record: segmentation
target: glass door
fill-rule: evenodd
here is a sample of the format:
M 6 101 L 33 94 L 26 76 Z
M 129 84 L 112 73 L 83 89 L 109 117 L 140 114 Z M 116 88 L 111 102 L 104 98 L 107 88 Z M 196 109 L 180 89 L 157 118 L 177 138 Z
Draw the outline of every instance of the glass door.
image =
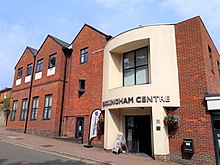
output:
M 84 118 L 77 118 L 76 121 L 76 129 L 75 134 L 76 132 L 75 136 L 77 143 L 81 143 L 82 145 L 83 141 L 84 127 Z
M 150 116 L 146 115 L 142 115 L 144 116 L 127 116 L 125 117 L 126 121 L 126 140 L 127 144 L 128 152 L 133 153 L 144 153 L 150 155 L 152 154 L 151 149 L 151 131 Z
M 216 132 L 216 136 L 217 148 L 217 152 L 216 150 L 217 156 L 217 163 L 220 164 L 220 131 Z
M 216 160 L 216 164 L 219 165 L 220 165 L 220 118 L 219 114 L 217 115 L 213 115 L 212 113 L 213 117 L 212 115 L 213 120 L 213 124 L 214 138 L 215 146 Z

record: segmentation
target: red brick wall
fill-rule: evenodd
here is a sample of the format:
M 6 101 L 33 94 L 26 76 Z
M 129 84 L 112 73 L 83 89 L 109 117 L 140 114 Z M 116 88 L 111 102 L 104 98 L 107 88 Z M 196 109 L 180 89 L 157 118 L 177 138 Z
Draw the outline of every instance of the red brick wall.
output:
M 27 132 L 31 132 L 37 134 L 49 136 L 57 136 L 58 134 L 60 115 L 62 94 L 64 66 L 65 56 L 62 50 L 62 47 L 49 36 L 48 36 L 42 45 L 38 53 L 36 58 L 36 62 L 34 70 L 34 76 L 36 71 L 37 61 L 43 58 L 43 65 L 42 78 L 37 80 L 33 80 L 33 84 L 30 103 L 29 110 L 29 118 L 27 128 Z M 16 68 L 23 66 L 24 69 L 22 77 L 22 82 L 20 86 L 15 86 L 15 80 L 14 82 L 13 90 L 12 95 L 12 100 L 18 100 L 18 108 L 16 113 L 16 117 L 15 121 L 9 121 L 8 126 L 9 130 L 10 129 L 24 130 L 24 121 L 19 121 L 20 117 L 21 109 L 22 99 L 29 97 L 29 87 L 30 83 L 24 84 L 24 71 L 26 71 L 26 65 L 32 61 L 33 64 L 34 59 L 30 57 L 29 52 L 25 52 L 18 64 Z M 52 94 L 52 101 L 51 116 L 50 120 L 43 120 L 44 105 L 45 95 Z M 49 61 L 49 56 L 57 52 L 56 59 L 56 71 L 54 75 L 47 76 L 47 72 Z M 39 96 L 39 104 L 38 111 L 37 120 L 30 120 L 32 103 L 32 98 L 38 96 Z M 16 70 L 15 75 L 15 79 L 17 75 L 17 69 Z
M 197 17 L 181 22 L 175 25 L 177 56 L 178 64 L 178 68 L 180 91 L 180 107 L 175 113 L 181 118 L 180 123 L 180 127 L 177 131 L 176 134 L 170 137 L 170 147 L 171 159 L 180 163 L 187 164 L 191 164 L 195 163 L 200 164 L 215 164 L 215 159 L 214 148 L 212 131 L 210 114 L 207 112 L 206 105 L 204 99 L 205 93 L 207 92 L 211 93 L 215 92 L 219 93 L 220 91 L 218 77 L 213 75 L 213 74 L 210 70 L 209 62 L 208 45 L 213 49 L 214 60 L 218 54 L 210 38 L 201 21 L 200 17 Z M 195 153 L 191 159 L 192 160 L 182 159 L 181 151 L 181 147 L 183 138 L 194 138 Z
M 0 93 L 0 101 L 4 99 L 5 95 L 6 92 L 6 97 L 10 97 L 11 95 L 11 90 L 7 90 L 7 91 Z
M 29 88 L 30 84 L 30 82 L 25 83 L 25 79 L 26 75 L 27 65 L 32 63 L 33 65 L 34 58 L 32 52 L 27 48 L 26 48 L 23 54 L 17 64 L 15 68 L 14 78 L 12 92 L 13 92 Z M 23 67 L 22 77 L 21 80 L 21 84 L 16 86 L 16 82 L 18 73 L 18 69 L 20 68 Z
M 94 53 L 95 51 L 103 49 L 106 42 L 105 36 L 90 27 L 85 25 L 76 38 L 72 44 L 73 51 L 72 55 L 69 60 L 67 70 L 69 71 L 67 79 L 65 99 L 65 109 L 64 114 L 65 118 L 64 127 L 63 129 L 64 133 L 70 136 L 75 136 L 75 131 L 76 117 L 84 117 L 84 142 L 88 139 L 90 115 L 93 110 L 97 108 L 101 108 L 102 90 L 102 80 L 103 58 L 103 51 L 101 51 Z M 88 47 L 88 61 L 80 65 L 80 50 L 87 47 Z M 79 78 L 86 78 L 85 87 L 85 92 L 80 97 L 78 92 L 79 86 Z M 102 141 L 96 142 L 102 144 L 103 142 L 103 138 Z
M 15 68 L 14 78 L 12 90 L 11 96 L 11 100 L 10 109 L 12 109 L 13 103 L 13 101 L 18 100 L 18 104 L 16 114 L 15 121 L 11 121 L 11 114 L 13 113 L 10 113 L 7 126 L 8 129 L 15 129 L 20 130 L 24 129 L 24 121 L 20 121 L 20 119 L 22 99 L 28 98 L 30 83 L 30 82 L 25 83 L 25 81 L 27 65 L 33 63 L 34 59 L 32 52 L 27 48 L 26 48 L 20 59 L 17 64 Z M 18 73 L 18 69 L 20 68 L 23 67 L 22 77 L 21 80 L 21 84 L 16 86 L 16 82 Z

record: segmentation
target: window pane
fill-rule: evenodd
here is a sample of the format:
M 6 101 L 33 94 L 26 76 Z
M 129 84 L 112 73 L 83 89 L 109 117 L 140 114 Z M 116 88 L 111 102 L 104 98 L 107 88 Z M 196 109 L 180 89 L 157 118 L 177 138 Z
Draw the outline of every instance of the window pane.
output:
M 31 75 L 33 66 L 33 64 L 29 64 L 28 66 L 27 64 L 27 70 L 26 75 Z
M 56 61 L 56 54 L 52 55 L 51 54 L 49 64 L 49 68 L 55 67 Z
M 17 108 L 18 101 L 14 101 L 13 110 L 16 110 Z
M 35 98 L 35 108 L 38 108 L 38 98 Z
M 48 109 L 46 108 L 45 107 L 44 115 L 44 119 L 47 119 L 47 113 Z
M 81 61 L 79 62 L 83 63 L 84 61 L 84 54 L 82 54 L 81 57 Z
M 52 95 L 50 95 L 49 98 L 49 106 L 52 106 Z
M 125 70 L 124 73 L 124 86 L 134 85 L 134 69 L 128 69 L 130 70 Z
M 141 84 L 148 83 L 148 76 L 146 75 L 148 75 L 147 71 L 147 67 L 145 65 L 144 67 L 140 67 L 136 69 L 136 84 Z
M 17 79 L 20 79 L 22 76 L 22 72 L 23 68 L 19 68 L 18 70 L 18 74 Z
M 33 108 L 37 107 L 36 106 L 36 98 L 34 98 L 33 101 Z
M 45 102 L 45 106 L 46 108 L 49 104 L 49 96 L 46 96 Z
M 142 48 L 144 49 L 140 49 L 136 51 L 136 66 L 146 65 L 148 63 L 147 58 L 147 48 Z
M 216 129 L 220 129 L 220 120 L 214 120 L 214 128 Z
M 86 51 L 85 56 L 84 58 L 86 63 L 88 60 L 88 53 Z
M 126 69 L 134 67 L 134 52 L 131 52 L 124 54 L 124 69 Z
M 88 61 L 88 48 L 87 48 L 80 50 L 80 63 L 83 63 Z
M 51 108 L 48 109 L 49 113 L 48 111 L 48 117 L 46 118 L 50 119 L 51 113 Z
M 39 60 L 37 64 L 37 72 L 43 71 L 42 70 L 43 64 L 43 60 Z

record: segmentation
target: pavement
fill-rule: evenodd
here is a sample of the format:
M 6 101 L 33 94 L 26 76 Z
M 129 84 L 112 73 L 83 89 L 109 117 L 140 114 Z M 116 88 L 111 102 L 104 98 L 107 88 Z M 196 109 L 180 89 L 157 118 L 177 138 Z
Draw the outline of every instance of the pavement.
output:
M 146 155 L 140 155 L 125 153 L 117 155 L 106 151 L 102 148 L 92 147 L 94 148 L 86 148 L 85 149 L 84 144 L 78 144 L 61 140 L 50 138 L 34 135 L 30 134 L 26 134 L 9 130 L 7 130 L 4 127 L 0 126 L 0 140 L 3 142 L 14 144 L 23 147 L 48 153 L 57 155 L 71 159 L 77 160 L 93 164 L 119 165 L 135 165 L 133 164 L 142 165 L 168 165 L 172 164 L 174 165 L 174 163 L 168 162 L 162 162 L 154 160 L 150 157 Z

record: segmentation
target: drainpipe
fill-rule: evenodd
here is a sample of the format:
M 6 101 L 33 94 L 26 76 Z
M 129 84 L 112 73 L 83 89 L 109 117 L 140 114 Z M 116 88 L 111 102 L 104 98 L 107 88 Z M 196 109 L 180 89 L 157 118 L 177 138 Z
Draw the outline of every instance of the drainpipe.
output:
M 63 85 L 62 96 L 61 109 L 60 116 L 59 129 L 59 133 L 58 135 L 60 138 L 61 134 L 62 127 L 63 113 L 64 106 L 65 92 L 65 88 L 66 76 L 67 60 L 71 55 L 73 50 L 74 49 L 68 48 L 63 47 L 62 49 L 65 55 L 65 59 L 64 70 L 64 74 Z
M 33 82 L 35 66 L 36 59 L 36 55 L 34 55 L 34 60 L 32 72 L 30 85 L 29 92 L 28 103 L 26 115 L 25 125 L 24 132 L 25 134 L 27 131 L 28 117 L 29 114 L 30 104 L 32 90 L 32 86 Z

